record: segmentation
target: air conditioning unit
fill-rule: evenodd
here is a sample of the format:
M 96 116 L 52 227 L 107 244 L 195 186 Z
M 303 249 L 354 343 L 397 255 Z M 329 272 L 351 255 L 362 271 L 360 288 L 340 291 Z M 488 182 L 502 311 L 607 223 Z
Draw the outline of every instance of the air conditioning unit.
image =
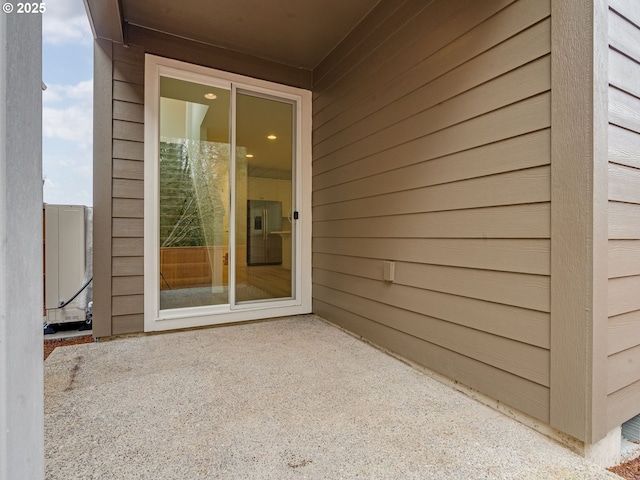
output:
M 74 205 L 54 205 L 46 204 L 44 208 L 44 246 L 45 267 L 44 272 L 45 282 L 45 329 L 48 325 L 72 322 L 91 322 L 92 281 L 92 208 Z
M 639 414 L 626 422 L 622 423 L 622 436 L 630 441 L 636 443 L 640 443 L 640 415 Z

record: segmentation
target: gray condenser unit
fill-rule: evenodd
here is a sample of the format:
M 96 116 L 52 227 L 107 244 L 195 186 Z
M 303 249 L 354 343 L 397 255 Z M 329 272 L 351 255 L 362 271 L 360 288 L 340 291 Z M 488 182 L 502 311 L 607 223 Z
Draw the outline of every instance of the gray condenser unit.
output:
M 74 205 L 52 205 L 46 204 L 44 213 L 45 247 L 45 329 L 48 325 L 72 322 L 81 322 L 92 323 L 92 208 Z

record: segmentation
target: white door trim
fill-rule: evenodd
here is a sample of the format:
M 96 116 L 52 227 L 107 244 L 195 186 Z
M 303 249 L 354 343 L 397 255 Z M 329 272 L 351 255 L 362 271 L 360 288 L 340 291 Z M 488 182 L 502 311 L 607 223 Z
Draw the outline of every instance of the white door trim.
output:
M 144 331 L 149 332 L 236 322 L 307 313 L 311 311 L 311 91 L 282 85 L 147 54 L 145 58 L 145 100 L 144 189 Z M 157 159 L 159 154 L 159 84 L 160 74 L 184 80 L 229 89 L 235 87 L 295 101 L 297 106 L 297 160 L 295 168 L 295 202 L 299 214 L 295 252 L 296 281 L 295 298 L 268 302 L 231 309 L 230 304 L 159 311 L 159 247 L 158 243 L 159 187 L 158 183 L 159 167 Z

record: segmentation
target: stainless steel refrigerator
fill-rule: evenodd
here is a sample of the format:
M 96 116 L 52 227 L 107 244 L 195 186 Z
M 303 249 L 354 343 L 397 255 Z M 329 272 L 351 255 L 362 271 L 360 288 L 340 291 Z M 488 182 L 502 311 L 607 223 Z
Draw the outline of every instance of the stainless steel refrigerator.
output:
M 282 264 L 282 240 L 280 235 L 273 233 L 281 230 L 282 226 L 282 203 L 277 201 L 253 200 L 248 200 L 247 217 L 247 264 L 251 266 L 258 265 L 277 265 Z

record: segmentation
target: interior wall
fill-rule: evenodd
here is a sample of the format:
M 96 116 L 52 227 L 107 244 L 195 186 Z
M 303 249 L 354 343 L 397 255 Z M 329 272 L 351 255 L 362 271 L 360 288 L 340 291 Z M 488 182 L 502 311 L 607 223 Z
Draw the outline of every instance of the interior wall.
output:
M 451 0 L 431 2 L 384 2 L 314 71 L 313 162 L 313 284 L 314 312 L 375 343 L 460 382 L 543 421 L 549 423 L 550 262 L 550 2 L 535 0 L 475 2 Z M 395 282 L 383 281 L 383 261 L 395 261 Z
M 609 146 L 609 201 L 608 316 L 608 349 L 607 378 L 608 408 L 607 421 L 611 429 L 640 413 L 640 405 L 637 400 L 640 395 L 640 371 L 637 367 L 640 360 L 640 92 L 640 6 L 636 0 L 610 0 L 609 21 Z

